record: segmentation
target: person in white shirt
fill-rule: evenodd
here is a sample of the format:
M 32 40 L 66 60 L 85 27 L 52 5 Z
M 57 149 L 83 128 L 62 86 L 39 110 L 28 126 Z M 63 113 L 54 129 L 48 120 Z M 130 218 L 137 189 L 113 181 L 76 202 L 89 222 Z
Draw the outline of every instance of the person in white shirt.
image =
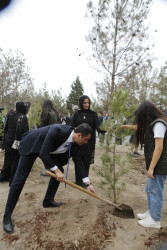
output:
M 163 199 L 164 183 L 166 179 L 167 171 L 167 132 L 166 134 L 167 126 L 167 118 L 161 110 L 152 103 L 148 101 L 144 101 L 138 108 L 136 118 L 136 125 L 122 125 L 123 128 L 134 128 L 136 131 L 137 144 L 144 145 L 144 151 L 146 164 L 147 176 L 147 182 L 145 191 L 147 192 L 148 209 L 145 213 L 141 214 L 137 214 L 138 220 L 139 218 L 138 224 L 144 227 L 161 228 L 160 222 L 162 214 L 163 203 Z

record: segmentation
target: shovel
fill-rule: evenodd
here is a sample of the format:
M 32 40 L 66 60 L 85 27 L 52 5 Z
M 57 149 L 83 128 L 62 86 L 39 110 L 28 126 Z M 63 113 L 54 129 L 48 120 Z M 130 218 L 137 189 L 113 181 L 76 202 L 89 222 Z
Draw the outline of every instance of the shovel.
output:
M 83 192 L 88 194 L 93 197 L 98 199 L 108 204 L 113 206 L 115 209 L 114 215 L 116 215 L 120 217 L 127 218 L 134 218 L 134 214 L 133 209 L 129 206 L 125 204 L 121 203 L 123 204 L 117 204 L 110 201 L 104 198 L 81 187 L 67 180 L 64 180 L 65 183 Z M 55 174 L 51 172 L 46 170 L 45 173 L 50 176 L 54 178 L 56 178 L 56 176 Z

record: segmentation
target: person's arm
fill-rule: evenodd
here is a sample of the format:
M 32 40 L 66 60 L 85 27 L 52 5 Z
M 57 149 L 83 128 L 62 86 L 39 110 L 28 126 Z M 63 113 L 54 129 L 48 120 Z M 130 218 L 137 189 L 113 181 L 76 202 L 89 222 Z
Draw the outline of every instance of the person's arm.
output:
M 147 172 L 147 176 L 150 178 L 154 178 L 153 173 L 154 173 L 154 169 L 157 163 L 158 162 L 163 150 L 163 142 L 164 138 L 155 138 L 155 148 L 153 154 L 152 160 L 151 161 L 150 166 Z
M 29 131 L 29 127 L 28 120 L 26 115 L 24 115 L 22 123 L 22 127 L 21 125 L 22 128 L 21 135 Z
M 95 193 L 95 190 L 91 183 L 89 179 L 89 177 L 84 177 L 83 179 L 82 177 L 83 184 L 84 182 L 88 190 L 94 193 Z
M 100 133 L 105 134 L 106 132 L 106 131 L 101 129 L 100 126 L 101 126 L 103 122 L 103 118 L 102 120 L 99 119 L 97 114 L 95 111 L 95 119 L 94 117 L 95 121 L 95 128 L 99 134 Z
M 70 124 L 71 125 L 69 126 L 76 127 L 76 118 L 78 114 L 78 112 L 75 112 L 72 117 Z
M 57 167 L 55 164 L 54 160 L 52 159 L 52 155 L 49 153 L 55 151 L 58 147 L 59 146 L 58 143 L 62 135 L 62 132 L 60 128 L 56 126 L 56 127 L 52 125 L 49 129 L 42 144 L 42 147 L 40 148 L 39 157 L 43 162 L 45 166 L 47 169 L 51 169 L 52 171 L 56 171 Z M 43 136 L 41 135 L 40 135 L 41 137 Z
M 137 130 L 137 125 L 121 125 L 121 128 L 126 129 L 132 129 Z

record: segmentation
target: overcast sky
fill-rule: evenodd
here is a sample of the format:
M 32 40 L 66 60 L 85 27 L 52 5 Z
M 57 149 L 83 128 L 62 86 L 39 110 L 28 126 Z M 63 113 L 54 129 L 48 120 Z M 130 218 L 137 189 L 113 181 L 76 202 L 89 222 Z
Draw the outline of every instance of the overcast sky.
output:
M 167 31 L 166 27 L 167 21 L 167 0 L 153 0 L 154 4 L 152 5 L 149 17 L 150 23 L 150 33 L 154 35 L 154 42 L 155 46 L 153 50 L 154 53 L 157 58 L 157 62 L 155 62 L 155 66 L 158 67 L 164 66 L 165 62 L 166 60 L 167 62 Z
M 78 75 L 82 83 L 86 94 L 90 96 L 91 94 L 95 96 L 95 90 L 94 81 L 97 80 L 97 75 L 91 68 L 89 64 L 86 60 L 86 54 L 89 44 L 85 41 L 85 36 L 88 32 L 90 26 L 85 19 L 86 7 L 86 0 L 48 0 L 46 6 L 46 0 L 13 0 L 12 4 L 0 13 L 0 47 L 5 51 L 9 49 L 15 50 L 18 49 L 24 54 L 31 69 L 31 74 L 34 79 L 35 89 L 38 90 L 45 81 L 48 85 L 48 89 L 58 89 L 62 87 L 64 94 L 68 95 L 70 92 L 71 85 Z M 150 20 L 151 24 L 151 33 L 155 36 L 154 41 L 155 45 L 154 52 L 158 58 L 157 67 L 163 66 L 165 61 L 167 60 L 166 52 L 167 40 L 166 28 L 167 18 L 167 0 L 155 0 L 151 10 Z

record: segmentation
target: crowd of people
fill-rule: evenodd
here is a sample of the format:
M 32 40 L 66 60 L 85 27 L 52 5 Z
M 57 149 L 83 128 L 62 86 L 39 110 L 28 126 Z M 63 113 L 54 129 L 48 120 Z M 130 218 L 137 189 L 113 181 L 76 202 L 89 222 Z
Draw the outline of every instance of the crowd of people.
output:
M 28 102 L 17 101 L 14 108 L 7 113 L 4 131 L 4 141 L 2 147 L 4 150 L 4 164 L 0 174 L 0 182 L 8 181 L 10 188 L 3 218 L 3 228 L 8 233 L 13 233 L 14 227 L 11 217 L 17 203 L 25 182 L 37 157 L 41 159 L 44 165 L 41 175 L 46 176 L 45 169 L 50 170 L 56 174 L 56 179 L 51 176 L 43 203 L 43 207 L 56 207 L 60 206 L 64 203 L 55 200 L 55 196 L 59 186 L 59 183 L 64 181 L 65 179 L 63 166 L 67 164 L 71 157 L 73 161 L 75 170 L 75 183 L 80 186 L 94 193 L 95 189 L 91 183 L 89 175 L 90 165 L 94 163 L 95 148 L 96 140 L 96 132 L 104 137 L 106 132 L 101 129 L 101 124 L 110 117 L 105 111 L 97 113 L 91 109 L 91 101 L 88 95 L 82 95 L 79 99 L 78 105 L 73 105 L 73 114 L 65 116 L 60 115 L 51 100 L 45 100 L 41 108 L 40 125 L 35 129 L 29 130 L 27 115 L 30 109 L 31 104 Z M 133 128 L 134 132 L 129 139 L 132 156 L 139 156 L 138 150 L 138 146 L 144 147 L 145 158 L 147 171 L 147 182 L 146 189 L 148 204 L 148 210 L 143 214 L 137 214 L 139 225 L 146 227 L 161 228 L 160 222 L 162 214 L 163 198 L 164 183 L 166 179 L 167 149 L 167 137 L 166 133 L 167 119 L 163 112 L 151 102 L 146 101 L 139 105 L 138 109 L 132 114 L 133 120 L 131 125 L 121 124 L 122 129 L 128 129 Z M 14 149 L 13 146 L 15 140 L 20 141 L 19 149 Z M 115 118 L 112 113 L 111 119 Z

